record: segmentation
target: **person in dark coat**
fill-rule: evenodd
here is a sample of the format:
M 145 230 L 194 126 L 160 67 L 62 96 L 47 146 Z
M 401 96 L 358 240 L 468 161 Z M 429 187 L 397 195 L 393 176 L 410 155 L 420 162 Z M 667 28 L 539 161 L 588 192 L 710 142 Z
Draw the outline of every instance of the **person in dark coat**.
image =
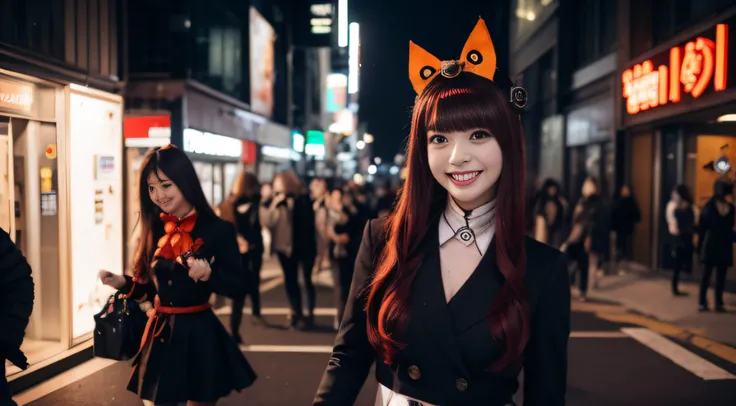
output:
M 255 174 L 243 171 L 236 179 L 231 195 L 220 206 L 220 217 L 234 224 L 237 234 L 238 241 L 247 288 L 246 296 L 251 297 L 253 324 L 266 325 L 261 315 L 260 284 L 264 250 L 264 245 L 259 211 L 261 206 L 260 191 L 261 187 Z M 230 322 L 232 336 L 238 344 L 243 342 L 239 332 L 245 300 L 245 296 L 233 298 Z
M 615 195 L 613 207 L 611 215 L 611 222 L 613 230 L 616 234 L 616 252 L 618 261 L 622 263 L 626 267 L 633 258 L 632 251 L 633 253 L 632 237 L 636 226 L 641 220 L 641 216 L 639 206 L 628 185 L 623 185 Z
M 5 375 L 5 359 L 22 369 L 26 369 L 28 365 L 26 357 L 20 349 L 33 308 L 34 300 L 34 286 L 31 268 L 22 254 L 5 230 L 0 229 L 0 363 L 3 369 L 3 373 L 0 377 L 0 406 L 11 406 L 16 404 L 12 400 Z
M 734 204 L 729 201 L 733 193 L 733 184 L 727 181 L 719 180 L 714 185 L 714 194 L 702 210 L 698 223 L 699 227 L 698 251 L 700 255 L 700 259 L 704 266 L 704 271 L 701 282 L 699 299 L 700 311 L 708 311 L 709 307 L 707 299 L 707 293 L 714 268 L 716 270 L 715 307 L 717 312 L 725 312 L 723 297 L 727 269 L 733 265 L 734 223 L 735 219 Z
M 209 299 L 212 292 L 232 298 L 242 296 L 246 290 L 234 226 L 219 218 L 207 202 L 192 163 L 184 152 L 172 145 L 155 149 L 146 156 L 140 171 L 141 242 L 137 252 L 132 276 L 117 275 L 107 271 L 99 272 L 102 283 L 119 289 L 119 293 L 139 302 L 149 318 L 138 353 L 133 360 L 133 370 L 127 389 L 139 395 L 141 399 L 160 405 L 187 402 L 188 406 L 214 405 L 218 399 L 251 386 L 256 379 L 256 374 L 234 341 L 210 307 Z

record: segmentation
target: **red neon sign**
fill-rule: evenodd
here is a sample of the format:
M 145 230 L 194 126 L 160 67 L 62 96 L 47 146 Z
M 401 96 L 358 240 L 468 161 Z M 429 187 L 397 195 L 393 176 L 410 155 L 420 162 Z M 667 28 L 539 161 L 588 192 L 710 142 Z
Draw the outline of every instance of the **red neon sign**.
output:
M 698 37 L 682 46 L 675 46 L 669 50 L 669 66 L 665 64 L 661 65 L 655 69 L 652 60 L 647 60 L 622 73 L 622 93 L 626 101 L 626 109 L 629 114 L 634 114 L 672 102 L 676 103 L 680 101 L 682 92 L 690 94 L 694 98 L 700 98 L 712 81 L 715 92 L 725 90 L 727 85 L 728 33 L 728 25 L 719 23 L 716 28 L 716 35 L 715 42 L 709 38 Z

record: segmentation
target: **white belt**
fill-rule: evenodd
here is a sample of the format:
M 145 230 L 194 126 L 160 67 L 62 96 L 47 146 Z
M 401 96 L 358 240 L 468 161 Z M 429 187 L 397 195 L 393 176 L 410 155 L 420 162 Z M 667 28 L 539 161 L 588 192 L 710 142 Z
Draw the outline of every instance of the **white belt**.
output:
M 436 406 L 426 402 L 416 400 L 395 392 L 379 383 L 375 406 L 417 406 L 412 402 L 416 402 L 423 406 Z

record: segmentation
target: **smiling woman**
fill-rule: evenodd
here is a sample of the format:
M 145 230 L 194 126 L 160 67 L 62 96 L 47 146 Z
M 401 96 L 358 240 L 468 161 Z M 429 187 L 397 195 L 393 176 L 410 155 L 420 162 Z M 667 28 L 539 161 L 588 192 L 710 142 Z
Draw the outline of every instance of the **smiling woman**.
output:
M 435 180 L 452 195 L 456 203 L 464 209 L 470 210 L 490 201 L 495 197 L 496 189 L 496 184 L 499 178 L 503 164 L 503 159 L 501 150 L 497 140 L 491 135 L 489 130 L 474 129 L 467 131 L 457 131 L 442 135 L 434 131 L 428 131 L 429 144 L 428 153 L 429 166 Z
M 409 72 L 417 96 L 410 132 L 405 186 L 385 224 L 373 219 L 364 231 L 349 298 L 332 355 L 315 398 L 314 405 L 352 405 L 374 361 L 379 384 L 376 406 L 483 404 L 489 406 L 512 406 L 520 369 L 525 368 L 524 406 L 560 406 L 565 405 L 567 346 L 570 329 L 570 299 L 566 263 L 560 252 L 524 236 L 524 194 L 524 141 L 519 112 L 527 102 L 523 89 L 508 86 L 508 80 L 497 74 L 495 53 L 485 24 L 481 19 L 465 45 L 459 61 L 441 61 L 411 42 Z
M 255 382 L 256 375 L 230 336 L 210 308 L 209 299 L 213 292 L 233 298 L 241 297 L 246 289 L 241 274 L 241 260 L 233 225 L 218 218 L 206 200 L 193 165 L 185 153 L 172 145 L 151 150 L 141 165 L 140 178 L 141 237 L 131 275 L 117 275 L 107 271 L 99 272 L 102 282 L 119 290 L 118 294 L 140 303 L 140 308 L 148 313 L 149 321 L 141 339 L 140 348 L 133 361 L 133 372 L 127 388 L 145 400 L 158 404 L 185 402 L 190 406 L 211 405 L 234 390 L 242 390 Z

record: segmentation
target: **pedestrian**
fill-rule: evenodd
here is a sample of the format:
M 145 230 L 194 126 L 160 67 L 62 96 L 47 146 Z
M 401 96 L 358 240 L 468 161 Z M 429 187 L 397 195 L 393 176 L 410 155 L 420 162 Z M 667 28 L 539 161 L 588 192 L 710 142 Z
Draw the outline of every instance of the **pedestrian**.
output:
M 17 404 L 12 400 L 5 374 L 5 360 L 24 370 L 28 367 L 27 359 L 20 349 L 33 308 L 34 300 L 34 285 L 31 268 L 23 255 L 13 242 L 7 232 L 0 228 L 0 363 L 3 369 L 0 379 L 0 406 L 13 406 Z
M 236 344 L 212 311 L 208 300 L 213 292 L 233 298 L 245 293 L 245 287 L 241 272 L 241 261 L 234 228 L 231 224 L 217 217 L 205 197 L 193 165 L 185 153 L 171 144 L 151 151 L 144 159 L 140 172 L 141 241 L 135 257 L 132 275 L 119 275 L 106 271 L 99 272 L 101 281 L 140 303 L 142 309 L 148 313 L 149 322 L 143 335 L 139 352 L 133 359 L 133 372 L 127 388 L 146 401 L 159 405 L 186 402 L 188 406 L 214 405 L 218 399 L 248 387 L 255 381 L 256 375 Z
M 533 210 L 534 224 L 534 236 L 536 240 L 556 248 L 560 247 L 564 239 L 564 220 L 567 209 L 567 201 L 561 196 L 559 183 L 553 179 L 549 178 L 543 184 Z
M 674 266 L 672 278 L 672 292 L 674 296 L 684 296 L 685 294 L 679 290 L 680 272 L 684 270 L 687 274 L 692 272 L 694 247 L 693 240 L 696 225 L 695 221 L 696 217 L 691 193 L 686 185 L 678 185 L 675 189 L 673 196 L 676 203 L 674 208 L 672 208 L 671 215 L 673 224 L 667 226 L 672 237 Z M 670 216 L 670 205 L 668 202 L 667 211 Z
M 565 404 L 568 341 L 570 330 L 570 291 L 564 254 L 525 236 L 524 188 L 524 143 L 520 113 L 525 103 L 525 90 L 517 88 L 513 92 L 508 80 L 496 71 L 494 50 L 486 25 L 480 19 L 461 54 L 462 61 L 440 61 L 414 44 L 410 45 L 409 67 L 411 81 L 418 94 L 414 108 L 406 163 L 407 173 L 404 187 L 393 210 L 386 220 L 373 220 L 365 227 L 346 309 L 330 359 L 312 404 L 317 405 L 353 405 L 374 362 L 378 386 L 376 405 L 511 405 L 518 388 L 517 375 L 524 369 L 524 406 L 560 406 Z
M 638 203 L 632 193 L 629 185 L 623 184 L 614 195 L 614 202 L 611 215 L 611 223 L 616 236 L 616 249 L 617 261 L 622 265 L 624 270 L 629 270 L 629 263 L 633 258 L 633 235 L 636 225 L 642 220 Z
M 315 216 L 315 228 L 317 253 L 313 273 L 320 273 L 324 261 L 329 258 L 329 250 L 330 242 L 327 236 L 327 216 L 328 210 L 326 207 L 326 203 L 329 197 L 329 191 L 327 188 L 326 180 L 322 178 L 314 178 L 310 183 L 310 197 L 313 201 L 312 206 Z
M 602 200 L 600 196 L 597 179 L 593 177 L 587 177 L 583 183 L 581 190 L 581 197 L 576 205 L 573 214 L 572 228 L 569 235 L 561 247 L 561 251 L 565 252 L 571 260 L 577 264 L 577 271 L 581 301 L 586 301 L 589 282 L 589 277 L 593 276 L 594 284 L 597 279 L 598 264 L 605 246 L 604 237 L 607 231 L 603 220 L 604 214 Z M 575 273 L 571 277 L 571 282 L 574 281 Z
M 715 268 L 715 310 L 722 313 L 726 312 L 723 299 L 723 294 L 725 287 L 726 274 L 729 267 L 733 266 L 733 249 L 736 217 L 734 204 L 732 203 L 734 186 L 729 180 L 722 178 L 714 183 L 714 194 L 702 210 L 698 222 L 699 228 L 698 249 L 700 260 L 704 265 L 704 272 L 701 279 L 699 299 L 699 311 L 709 311 L 710 309 L 707 298 L 707 291 Z
M 245 302 L 245 297 L 250 296 L 252 308 L 252 321 L 254 325 L 265 325 L 261 312 L 260 289 L 261 271 L 263 260 L 264 247 L 260 217 L 260 193 L 261 187 L 255 174 L 242 170 L 235 180 L 231 194 L 221 205 L 222 218 L 232 223 L 235 227 L 242 262 L 243 274 L 247 289 L 246 294 L 233 298 L 230 322 L 231 333 L 236 343 L 241 344 L 243 341 L 239 331 L 242 318 L 242 312 Z
M 314 311 L 316 304 L 316 292 L 312 279 L 312 272 L 317 253 L 315 222 L 315 215 L 311 201 L 297 175 L 291 170 L 287 170 L 276 175 L 273 182 L 273 197 L 268 207 L 263 211 L 263 221 L 271 231 L 271 250 L 277 254 L 284 276 L 284 284 L 291 309 L 287 322 L 287 326 L 292 329 L 308 329 L 314 325 Z M 301 266 L 307 297 L 308 308 L 306 314 L 304 314 L 299 283 L 299 270 Z

